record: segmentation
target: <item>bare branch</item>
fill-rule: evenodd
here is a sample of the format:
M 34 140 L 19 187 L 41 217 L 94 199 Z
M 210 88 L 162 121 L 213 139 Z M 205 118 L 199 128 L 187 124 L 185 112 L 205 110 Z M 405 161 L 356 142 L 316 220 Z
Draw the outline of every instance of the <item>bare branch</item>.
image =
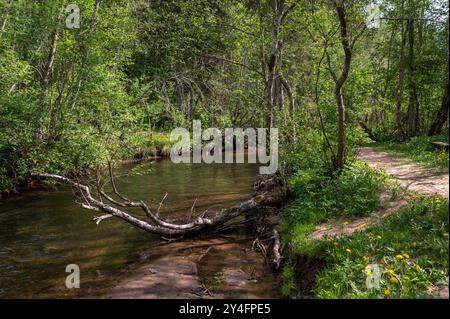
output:
M 156 216 L 159 217 L 159 214 L 162 207 L 163 203 L 167 197 L 168 195 L 168 194 L 167 192 L 160 202 L 156 213 Z
M 108 214 L 106 215 L 98 216 L 94 216 L 94 220 L 98 226 L 103 220 L 113 217 L 113 215 Z
M 206 218 L 207 210 L 190 222 L 186 223 L 177 224 L 165 221 L 155 214 L 153 214 L 149 208 L 143 201 L 135 202 L 130 201 L 123 196 L 120 197 L 126 199 L 123 203 L 112 198 L 101 189 L 101 195 L 114 205 L 124 208 L 128 207 L 135 208 L 141 208 L 149 219 L 149 222 L 142 220 L 123 210 L 107 204 L 93 197 L 89 187 L 77 181 L 77 182 L 63 176 L 51 174 L 33 173 L 32 177 L 52 179 L 75 187 L 79 192 L 84 201 L 81 205 L 84 208 L 91 210 L 104 212 L 105 215 L 93 218 L 97 224 L 108 218 L 115 217 L 125 221 L 130 224 L 145 231 L 163 236 L 172 237 L 172 236 L 181 237 L 189 234 L 193 234 L 220 226 L 243 213 L 248 213 L 258 208 L 262 208 L 273 205 L 274 199 L 264 194 L 255 197 L 231 208 L 223 210 L 211 219 Z M 167 193 L 159 204 L 158 214 L 164 200 L 167 196 Z M 191 209 L 191 214 L 193 214 L 195 202 Z M 119 192 L 115 189 L 116 194 Z

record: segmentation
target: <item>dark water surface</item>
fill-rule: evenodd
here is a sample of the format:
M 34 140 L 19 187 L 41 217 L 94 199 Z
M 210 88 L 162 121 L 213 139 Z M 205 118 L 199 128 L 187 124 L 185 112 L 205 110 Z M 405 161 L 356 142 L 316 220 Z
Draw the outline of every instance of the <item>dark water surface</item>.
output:
M 113 219 L 104 220 L 98 227 L 92 220 L 95 212 L 82 209 L 75 202 L 70 187 L 60 187 L 56 189 L 41 189 L 25 192 L 24 194 L 0 201 L 0 298 L 56 298 L 100 296 L 110 290 L 113 280 L 125 266 L 135 261 L 139 253 L 159 241 L 158 237 L 136 229 L 119 220 Z M 248 164 L 234 164 L 220 165 L 190 164 L 176 165 L 167 160 L 124 166 L 118 171 L 117 184 L 120 191 L 133 200 L 142 199 L 155 208 L 166 192 L 169 194 L 161 214 L 183 215 L 189 212 L 193 202 L 197 199 L 196 208 L 198 212 L 212 206 L 216 208 L 227 207 L 252 196 L 253 191 L 251 186 L 255 179 L 259 167 Z M 78 264 L 81 271 L 81 289 L 66 289 L 65 284 L 66 274 L 65 269 L 68 264 Z

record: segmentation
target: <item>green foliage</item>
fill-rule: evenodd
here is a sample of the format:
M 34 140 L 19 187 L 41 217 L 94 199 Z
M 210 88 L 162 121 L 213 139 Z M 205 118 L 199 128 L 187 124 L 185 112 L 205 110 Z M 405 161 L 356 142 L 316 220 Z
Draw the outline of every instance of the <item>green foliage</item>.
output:
M 295 270 L 292 266 L 288 265 L 286 265 L 283 269 L 281 274 L 282 284 L 281 290 L 284 297 L 288 297 L 291 295 L 292 291 L 295 287 Z
M 378 226 L 371 228 L 364 232 L 337 240 L 326 241 L 320 255 L 326 256 L 329 267 L 319 274 L 315 290 L 317 298 L 418 298 L 427 296 L 427 290 L 434 285 L 442 283 L 448 284 L 448 233 L 449 229 L 448 218 L 448 201 L 438 197 L 425 197 L 412 204 L 401 212 L 390 217 Z M 366 277 L 373 275 L 367 266 L 375 264 L 380 268 L 380 288 L 368 289 L 366 285 Z
M 365 164 L 355 163 L 346 167 L 341 173 L 334 176 L 317 175 L 315 171 L 299 171 L 288 180 L 290 188 L 295 192 L 295 199 L 285 210 L 283 214 L 286 221 L 283 239 L 292 245 L 295 254 L 301 254 L 309 249 L 308 236 L 314 229 L 316 225 L 337 216 L 358 217 L 366 216 L 373 212 L 379 205 L 379 196 L 386 183 L 387 176 L 379 171 L 375 171 Z

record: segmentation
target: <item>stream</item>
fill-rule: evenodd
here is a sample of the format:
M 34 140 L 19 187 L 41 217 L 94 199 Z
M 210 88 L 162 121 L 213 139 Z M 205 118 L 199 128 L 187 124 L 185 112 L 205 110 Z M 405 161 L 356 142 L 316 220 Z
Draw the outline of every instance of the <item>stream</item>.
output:
M 139 230 L 117 219 L 107 219 L 97 226 L 92 220 L 95 212 L 85 210 L 75 203 L 71 187 L 40 187 L 0 201 L 0 298 L 213 298 L 278 298 L 277 279 L 266 265 L 261 254 L 251 251 L 251 239 L 243 235 L 225 236 L 221 238 L 187 240 L 169 244 L 161 241 L 159 237 Z M 172 217 L 189 215 L 194 200 L 196 212 L 220 210 L 249 198 L 253 193 L 252 186 L 259 168 L 251 164 L 190 164 L 176 165 L 167 159 L 143 163 L 124 165 L 116 171 L 116 183 L 120 192 L 135 200 L 140 199 L 150 202 L 151 208 L 156 208 L 167 191 L 168 195 L 161 210 L 161 215 Z M 66 289 L 66 267 L 71 263 L 80 267 L 81 289 Z M 138 216 L 145 218 L 140 211 L 133 211 Z

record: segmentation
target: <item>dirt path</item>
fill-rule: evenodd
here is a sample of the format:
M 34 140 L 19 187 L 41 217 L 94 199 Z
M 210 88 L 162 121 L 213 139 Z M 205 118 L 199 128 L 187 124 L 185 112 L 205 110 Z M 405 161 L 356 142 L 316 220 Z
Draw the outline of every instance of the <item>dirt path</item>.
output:
M 425 194 L 435 194 L 449 199 L 449 175 L 446 173 L 421 166 L 407 159 L 395 157 L 370 147 L 360 148 L 358 160 L 366 163 L 374 169 L 382 169 L 394 179 L 398 181 L 407 191 Z M 358 231 L 362 231 L 372 225 L 379 223 L 380 220 L 398 211 L 402 208 L 408 205 L 408 200 L 402 199 L 392 200 L 387 192 L 383 192 L 380 199 L 381 204 L 381 208 L 371 214 L 370 216 L 362 218 L 338 218 L 316 226 L 315 231 L 308 236 L 312 240 L 319 240 L 326 237 L 336 237 L 350 235 Z
M 364 147 L 366 148 L 361 148 L 358 157 L 359 161 L 368 163 L 373 168 L 382 169 L 393 178 L 399 181 L 403 187 L 410 191 L 426 194 L 436 194 L 449 199 L 449 175 L 446 173 L 421 166 L 407 159 L 395 157 L 370 147 Z

